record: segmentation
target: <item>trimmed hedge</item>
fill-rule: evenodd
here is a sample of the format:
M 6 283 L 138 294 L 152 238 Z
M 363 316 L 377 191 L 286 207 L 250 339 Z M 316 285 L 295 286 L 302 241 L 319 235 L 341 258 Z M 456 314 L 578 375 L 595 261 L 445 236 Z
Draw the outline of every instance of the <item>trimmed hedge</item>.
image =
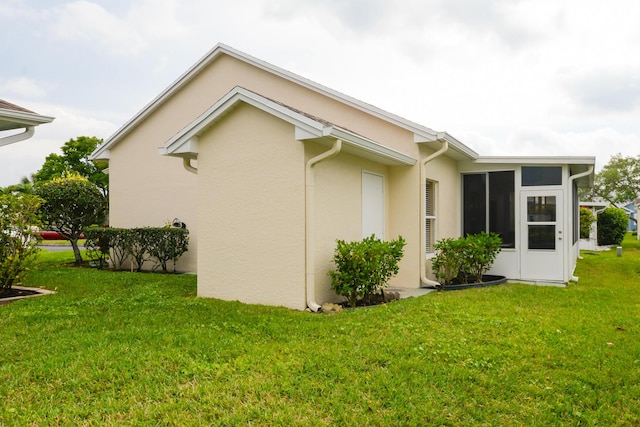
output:
M 152 262 L 152 270 L 162 269 L 163 273 L 168 273 L 168 262 L 172 260 L 174 273 L 177 260 L 188 250 L 189 238 L 189 231 L 181 228 L 161 227 L 123 228 L 106 228 L 94 227 L 84 231 L 86 242 L 87 256 L 98 263 L 98 269 L 108 265 L 106 259 L 111 259 L 112 268 L 116 270 L 122 269 L 123 264 L 127 261 L 131 262 L 132 267 L 141 272 L 146 262 Z
M 370 305 L 373 294 L 383 292 L 387 286 L 389 279 L 397 274 L 399 269 L 398 264 L 403 255 L 403 249 L 406 243 L 401 235 L 395 240 L 388 242 L 377 239 L 374 234 L 360 241 L 346 242 L 338 239 L 333 259 L 336 269 L 328 272 L 331 279 L 331 288 L 339 295 L 345 297 L 350 307 L 355 307 L 359 300 L 363 300 Z
M 609 207 L 597 215 L 597 233 L 598 245 L 620 245 L 627 231 L 628 221 L 628 216 L 623 209 L 613 207 Z

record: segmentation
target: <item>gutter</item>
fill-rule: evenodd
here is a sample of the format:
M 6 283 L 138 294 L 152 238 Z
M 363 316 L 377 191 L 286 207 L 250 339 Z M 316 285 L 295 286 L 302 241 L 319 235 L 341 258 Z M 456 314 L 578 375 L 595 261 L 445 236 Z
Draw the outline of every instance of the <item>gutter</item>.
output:
M 592 172 L 593 174 L 594 166 L 590 164 L 587 170 L 587 171 L 578 174 L 572 175 L 569 178 L 569 188 L 572 188 L 571 184 L 577 179 L 591 174 Z M 577 276 L 573 275 L 573 271 L 570 278 L 570 281 L 573 281 L 578 282 L 579 278 Z M 578 251 L 578 256 L 580 259 L 579 249 Z
M 442 142 L 442 147 L 435 152 L 421 160 L 420 171 L 420 187 L 421 191 L 420 198 L 421 201 L 420 206 L 420 217 L 421 223 L 426 218 L 426 207 L 424 201 L 424 196 L 426 189 L 426 165 L 435 158 L 445 153 L 449 148 L 449 144 L 444 133 L 439 133 L 437 137 L 438 141 Z M 436 288 L 441 284 L 428 278 L 425 271 L 426 267 L 426 254 L 422 252 L 426 247 L 426 237 L 424 231 L 424 223 L 421 227 L 420 240 L 421 249 L 420 262 L 420 269 L 421 287 Z
M 0 139 L 0 147 L 14 143 L 31 138 L 35 132 L 35 126 L 27 126 L 24 132 L 1 138 Z
M 315 195 L 313 167 L 317 164 L 323 161 L 334 157 L 339 154 L 342 148 L 342 139 L 336 139 L 330 149 L 308 160 L 305 169 L 305 180 L 306 184 L 305 193 L 305 250 L 306 257 L 305 266 L 305 295 L 307 307 L 313 312 L 319 312 L 321 307 L 315 300 L 315 210 L 314 205 Z
M 183 160 L 183 165 L 185 169 L 189 172 L 196 174 L 197 174 L 198 171 L 197 168 L 193 167 L 191 164 L 191 159 L 186 157 L 184 157 Z

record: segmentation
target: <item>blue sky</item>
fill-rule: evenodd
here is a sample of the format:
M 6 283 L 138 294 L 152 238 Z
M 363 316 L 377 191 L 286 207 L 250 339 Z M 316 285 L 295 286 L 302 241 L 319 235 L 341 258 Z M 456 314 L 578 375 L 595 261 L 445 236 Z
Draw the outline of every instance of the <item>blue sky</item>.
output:
M 639 155 L 640 144 L 640 1 L 556 0 L 284 0 L 203 1 L 189 0 L 3 0 L 0 4 L 0 44 L 4 56 L 0 68 L 0 98 L 56 118 L 53 123 L 39 127 L 33 139 L 0 148 L 0 187 L 12 184 L 38 170 L 47 154 L 58 151 L 68 139 L 85 134 L 105 139 L 217 43 L 223 43 L 322 84 L 439 131 L 447 131 L 482 155 L 596 155 L 598 169 L 614 154 Z

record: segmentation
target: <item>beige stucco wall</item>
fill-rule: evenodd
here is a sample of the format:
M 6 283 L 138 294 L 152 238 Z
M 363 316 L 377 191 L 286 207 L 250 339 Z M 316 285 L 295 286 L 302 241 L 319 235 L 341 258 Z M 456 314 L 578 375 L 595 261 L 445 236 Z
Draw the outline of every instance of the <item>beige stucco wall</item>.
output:
M 203 296 L 304 309 L 306 305 L 304 287 L 305 274 L 304 219 L 304 144 L 294 140 L 294 127 L 244 103 L 200 137 L 199 145 L 198 174 L 199 195 L 198 200 L 199 241 L 198 264 L 198 295 Z
M 388 219 L 389 167 L 348 154 L 343 153 L 334 158 L 323 162 L 314 167 L 315 182 L 315 295 L 318 303 L 338 300 L 330 287 L 330 278 L 327 272 L 335 268 L 332 260 L 337 240 L 353 241 L 362 239 L 362 176 L 363 170 L 384 176 L 385 206 L 385 218 Z M 308 156 L 316 155 L 327 148 L 308 144 Z M 389 239 L 396 237 L 388 235 L 388 224 L 385 231 Z
M 248 106 L 235 109 L 200 137 L 197 176 L 184 170 L 181 159 L 160 156 L 157 149 L 234 87 L 240 86 L 349 129 L 417 159 L 432 154 L 432 150 L 414 143 L 412 133 L 375 117 L 223 54 L 114 146 L 110 154 L 111 225 L 127 227 L 163 224 L 176 216 L 184 221 L 191 232 L 191 250 L 181 259 L 178 269 L 193 271 L 198 267 L 200 295 L 231 299 L 244 295 L 243 301 L 304 308 L 304 160 L 329 148 L 312 142 L 294 141 L 293 126 Z M 391 281 L 393 286 L 420 287 L 420 266 L 423 253 L 419 238 L 424 227 L 419 210 L 424 197 L 420 192 L 420 166 L 388 166 L 343 153 L 314 167 L 316 175 L 316 293 L 317 301 L 336 299 L 329 287 L 327 271 L 333 267 L 331 260 L 336 239 L 356 240 L 361 238 L 361 182 L 363 170 L 384 175 L 386 238 L 391 239 L 401 235 L 408 241 L 398 276 Z M 437 238 L 458 236 L 460 231 L 460 179 L 456 161 L 442 155 L 428 164 L 426 178 L 437 182 Z
M 415 155 L 417 150 L 412 141 L 411 133 L 369 115 L 231 57 L 222 55 L 144 120 L 110 150 L 110 224 L 115 227 L 160 226 L 177 217 L 187 224 L 191 234 L 190 250 L 179 261 L 178 270 L 196 271 L 196 256 L 198 245 L 198 225 L 196 219 L 196 208 L 197 178 L 183 168 L 181 159 L 163 157 L 158 154 L 158 148 L 206 110 L 235 86 L 241 86 L 273 99 L 335 123 L 397 149 L 409 155 Z

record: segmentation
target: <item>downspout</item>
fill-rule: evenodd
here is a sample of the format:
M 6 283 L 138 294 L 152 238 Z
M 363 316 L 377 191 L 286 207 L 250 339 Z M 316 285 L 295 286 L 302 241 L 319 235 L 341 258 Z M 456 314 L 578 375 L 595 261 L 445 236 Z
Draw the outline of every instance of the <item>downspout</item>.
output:
M 444 138 L 438 138 L 438 140 L 442 142 L 442 147 L 438 150 L 425 158 L 421 160 L 420 173 L 420 187 L 421 191 L 420 198 L 421 202 L 420 215 L 421 222 L 423 223 L 420 240 L 421 247 L 420 252 L 421 287 L 426 287 L 433 288 L 441 286 L 438 282 L 428 279 L 426 275 L 426 254 L 423 252 L 426 247 L 426 236 L 424 230 L 424 220 L 426 216 L 426 206 L 424 201 L 424 197 L 426 189 L 426 164 L 447 151 L 449 147 L 448 141 Z
M 24 132 L 17 134 L 11 135 L 0 139 L 0 147 L 14 143 L 31 138 L 35 133 L 35 127 L 33 126 L 26 127 Z
M 589 175 L 593 173 L 594 167 L 593 165 L 590 165 L 587 171 L 578 174 L 572 175 L 570 176 L 569 181 L 569 187 L 572 191 L 572 186 L 574 181 L 579 178 Z M 574 281 L 577 282 L 579 278 L 577 276 L 573 275 L 573 271 L 570 278 L 570 281 Z M 580 255 L 578 249 L 578 258 L 581 259 Z
M 308 307 L 312 312 L 316 312 L 320 311 L 321 307 L 315 300 L 315 213 L 314 202 L 315 196 L 313 167 L 322 161 L 332 158 L 340 153 L 342 146 L 342 140 L 336 139 L 330 149 L 307 161 L 305 171 L 305 181 L 306 185 L 305 192 L 305 252 L 306 256 L 305 267 L 306 272 L 305 281 L 305 291 L 306 303 Z
M 197 174 L 197 168 L 193 167 L 191 164 L 191 159 L 186 157 L 184 157 L 183 160 L 183 165 L 185 169 L 189 172 L 194 173 L 192 174 Z

